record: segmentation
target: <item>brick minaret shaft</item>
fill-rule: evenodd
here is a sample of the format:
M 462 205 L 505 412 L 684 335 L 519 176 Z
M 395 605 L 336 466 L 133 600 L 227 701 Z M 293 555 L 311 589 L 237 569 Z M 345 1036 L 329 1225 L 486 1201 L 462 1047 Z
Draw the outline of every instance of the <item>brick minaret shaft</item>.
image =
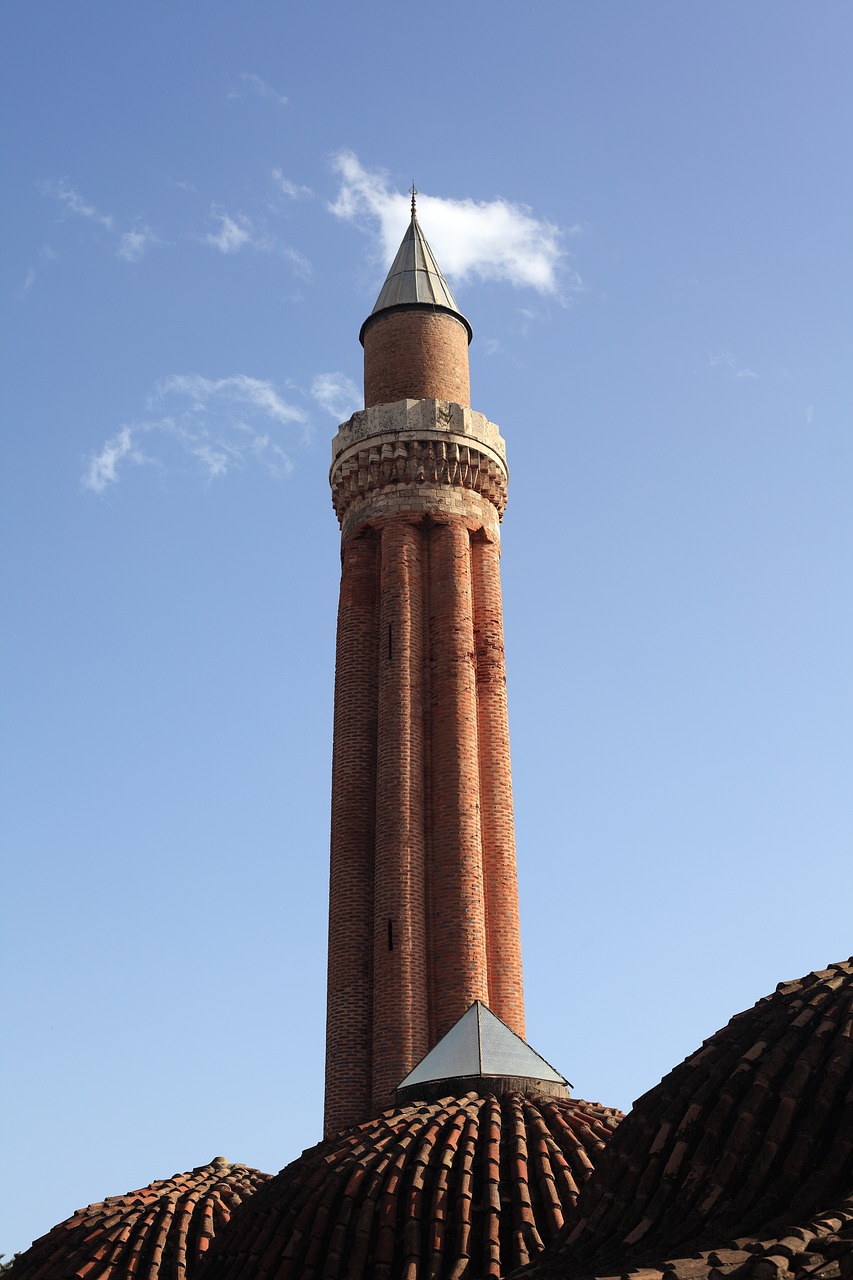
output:
M 342 574 L 337 642 L 333 766 L 325 1133 L 329 1134 L 391 1106 L 395 1086 L 477 998 L 523 1037 L 524 1021 L 499 564 L 499 523 L 507 498 L 504 442 L 495 425 L 469 408 L 468 349 L 470 326 L 459 313 L 412 212 L 412 222 L 375 309 L 363 328 L 366 407 L 341 427 L 333 445 L 331 485 L 342 532 Z

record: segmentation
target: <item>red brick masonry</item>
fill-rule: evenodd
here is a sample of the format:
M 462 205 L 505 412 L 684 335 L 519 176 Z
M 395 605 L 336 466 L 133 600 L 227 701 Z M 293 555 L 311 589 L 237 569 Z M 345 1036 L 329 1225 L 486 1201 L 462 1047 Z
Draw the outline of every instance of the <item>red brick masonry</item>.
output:
M 334 441 L 330 483 L 342 533 L 342 573 L 337 645 L 333 766 L 325 1132 L 329 1136 L 388 1107 L 400 1082 L 475 1000 L 482 1000 L 523 1038 L 524 1020 L 499 564 L 499 522 L 506 503 L 507 472 L 503 439 L 495 425 L 469 407 L 468 330 L 461 318 L 428 305 L 410 304 L 372 314 L 364 329 L 366 407 L 341 427 Z
M 470 385 L 468 351 L 468 332 L 461 321 L 446 313 L 424 309 L 382 313 L 371 320 L 364 334 L 364 382 L 366 407 L 392 403 L 405 399 L 435 399 L 451 401 L 467 407 L 470 403 Z
M 335 700 L 326 1133 L 365 1119 L 389 1104 L 394 1087 L 476 999 L 482 999 L 521 1036 L 524 1028 L 498 550 L 486 533 L 457 517 L 391 517 L 363 526 L 344 540 Z

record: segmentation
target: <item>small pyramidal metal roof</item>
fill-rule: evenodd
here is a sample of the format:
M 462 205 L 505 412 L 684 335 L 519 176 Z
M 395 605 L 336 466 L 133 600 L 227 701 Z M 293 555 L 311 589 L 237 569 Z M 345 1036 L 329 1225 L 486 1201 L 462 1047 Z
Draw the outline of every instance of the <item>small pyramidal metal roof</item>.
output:
M 380 312 L 392 309 L 424 306 L 451 313 L 463 323 L 471 341 L 472 331 L 469 321 L 460 312 L 417 219 L 415 197 L 417 193 L 413 186 L 411 220 L 370 316 L 362 327 L 360 336 L 362 340 L 366 326 Z
M 564 1078 L 480 1001 L 475 1001 L 449 1031 L 415 1067 L 398 1086 L 399 1090 L 447 1079 L 484 1076 L 523 1077 L 563 1085 L 569 1084 Z

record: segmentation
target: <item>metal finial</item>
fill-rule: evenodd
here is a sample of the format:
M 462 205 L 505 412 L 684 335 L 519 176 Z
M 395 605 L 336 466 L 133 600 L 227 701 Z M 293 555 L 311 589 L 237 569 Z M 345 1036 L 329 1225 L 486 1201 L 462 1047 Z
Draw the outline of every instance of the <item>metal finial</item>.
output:
M 413 220 L 416 218 L 416 197 L 418 193 L 414 181 L 410 189 L 411 201 L 411 216 Z

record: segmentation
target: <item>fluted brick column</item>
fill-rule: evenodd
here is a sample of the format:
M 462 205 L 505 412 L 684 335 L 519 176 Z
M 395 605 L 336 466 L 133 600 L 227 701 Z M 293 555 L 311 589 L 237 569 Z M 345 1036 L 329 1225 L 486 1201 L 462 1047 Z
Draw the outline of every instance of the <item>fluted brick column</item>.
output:
M 424 762 L 424 658 L 423 577 L 424 537 L 418 526 L 394 519 L 382 527 L 378 649 L 378 712 L 374 902 L 373 1109 L 378 1112 L 393 1103 L 393 1089 L 430 1047 L 426 980 Z
M 431 824 L 431 990 L 433 998 L 433 1041 L 444 1035 L 475 999 L 489 1004 L 480 814 L 477 699 L 469 531 L 463 522 L 455 520 L 433 526 L 430 532 L 430 652 Z
M 337 638 L 332 791 L 325 1127 L 327 1134 L 364 1118 L 371 1106 L 373 882 L 374 872 L 374 806 L 377 714 L 378 538 L 370 528 L 344 542 Z
M 505 666 L 499 548 L 496 542 L 482 534 L 472 537 L 472 565 L 478 718 L 479 776 L 490 1008 L 524 1039 L 525 1028 L 517 878 Z
M 388 1107 L 400 1082 L 477 999 L 488 1005 L 521 1035 L 524 1029 L 498 551 L 508 480 L 505 444 L 496 425 L 470 408 L 468 350 L 472 327 L 459 310 L 417 222 L 413 191 L 412 219 L 374 308 L 363 324 L 365 407 L 341 425 L 332 445 L 331 489 L 344 543 L 335 702 L 330 913 L 326 1135 Z

